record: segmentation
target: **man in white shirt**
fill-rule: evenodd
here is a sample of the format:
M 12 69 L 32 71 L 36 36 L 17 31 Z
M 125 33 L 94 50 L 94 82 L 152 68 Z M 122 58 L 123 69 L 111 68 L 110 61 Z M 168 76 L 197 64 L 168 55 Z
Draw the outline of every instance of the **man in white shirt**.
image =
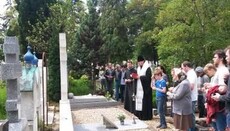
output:
M 193 126 L 188 130 L 191 131 L 195 131 L 195 108 L 198 97 L 197 81 L 197 77 L 196 73 L 192 67 L 192 64 L 188 61 L 184 61 L 181 65 L 182 70 L 186 73 L 187 77 L 187 79 L 188 79 L 190 83 L 191 93 L 192 102 L 193 116 Z

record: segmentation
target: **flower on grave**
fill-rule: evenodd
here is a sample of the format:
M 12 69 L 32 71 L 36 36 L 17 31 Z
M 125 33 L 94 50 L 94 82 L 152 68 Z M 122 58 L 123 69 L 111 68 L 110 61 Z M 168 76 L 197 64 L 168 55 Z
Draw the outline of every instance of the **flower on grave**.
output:
M 126 117 L 125 116 L 124 114 L 120 114 L 116 117 L 121 121 L 124 121 Z

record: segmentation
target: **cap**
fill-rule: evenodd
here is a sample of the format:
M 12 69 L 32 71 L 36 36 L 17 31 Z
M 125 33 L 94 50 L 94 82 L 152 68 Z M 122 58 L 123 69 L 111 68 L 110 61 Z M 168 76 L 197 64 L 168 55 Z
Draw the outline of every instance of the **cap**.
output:
M 197 66 L 199 67 L 196 67 L 195 71 L 199 73 L 202 73 L 203 71 L 203 67 Z

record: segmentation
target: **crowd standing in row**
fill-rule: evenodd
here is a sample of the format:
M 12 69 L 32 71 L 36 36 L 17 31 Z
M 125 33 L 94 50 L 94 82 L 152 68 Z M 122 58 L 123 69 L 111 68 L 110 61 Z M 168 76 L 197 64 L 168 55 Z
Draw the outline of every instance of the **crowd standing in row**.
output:
M 157 110 L 160 117 L 160 124 L 156 127 L 162 129 L 167 128 L 165 117 L 166 103 L 167 99 L 172 100 L 172 113 L 175 129 L 195 131 L 195 116 L 196 104 L 199 111 L 199 117 L 206 117 L 206 122 L 211 125 L 215 131 L 219 131 L 230 130 L 230 82 L 229 71 L 226 65 L 230 65 L 230 47 L 228 47 L 224 50 L 218 50 L 214 52 L 213 63 L 209 63 L 203 67 L 199 66 L 193 69 L 193 65 L 188 61 L 184 61 L 178 69 L 174 67 L 171 71 L 172 79 L 172 84 L 169 84 L 168 76 L 162 66 L 158 66 L 154 69 L 151 69 L 151 64 L 141 56 L 137 57 L 138 65 L 135 69 L 133 62 L 129 59 L 125 65 L 116 65 L 113 70 L 112 65 L 110 62 L 105 69 L 101 67 L 99 72 L 102 88 L 105 88 L 113 97 L 113 83 L 115 80 L 115 99 L 124 103 L 124 108 L 135 115 L 142 120 L 152 120 L 152 90 L 156 90 L 156 98 Z

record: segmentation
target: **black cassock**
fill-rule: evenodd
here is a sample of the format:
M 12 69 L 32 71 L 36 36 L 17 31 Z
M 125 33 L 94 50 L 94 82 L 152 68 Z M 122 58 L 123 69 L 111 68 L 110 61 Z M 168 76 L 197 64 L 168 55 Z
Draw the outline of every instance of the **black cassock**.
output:
M 142 111 L 135 111 L 135 115 L 141 120 L 151 120 L 153 116 L 152 113 L 152 96 L 151 79 L 152 73 L 150 67 L 146 70 L 146 72 L 145 76 L 140 76 L 140 78 L 142 85 L 144 93 L 142 104 Z
M 125 97 L 124 104 L 124 109 L 125 109 L 130 112 L 133 113 L 134 113 L 135 109 L 135 102 L 133 96 L 134 94 L 135 96 L 135 92 L 136 80 L 130 77 L 132 76 L 129 76 L 133 73 L 134 73 L 138 72 L 133 68 L 129 69 L 125 72 L 124 80 L 125 79 L 129 79 L 133 80 L 130 82 L 126 82 L 125 91 L 125 95 L 124 99 Z

